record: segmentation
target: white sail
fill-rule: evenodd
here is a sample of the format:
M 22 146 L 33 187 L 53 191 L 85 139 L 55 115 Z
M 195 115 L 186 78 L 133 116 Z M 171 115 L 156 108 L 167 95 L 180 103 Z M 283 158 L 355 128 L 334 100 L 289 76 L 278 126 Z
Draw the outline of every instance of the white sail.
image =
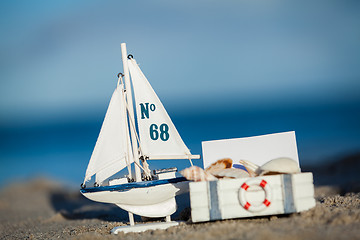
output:
M 124 99 L 123 85 L 121 83 L 116 89 L 113 94 L 99 135 L 94 149 L 87 169 L 84 182 L 89 181 L 94 174 L 96 174 L 96 181 L 99 185 L 106 179 L 124 168 L 132 162 L 128 157 L 129 146 L 128 139 L 129 139 L 128 134 L 126 118 L 126 111 Z
M 191 158 L 191 153 L 184 143 L 162 104 L 145 76 L 140 69 L 135 60 L 131 58 L 128 60 L 128 64 L 133 86 L 136 108 L 136 112 L 138 124 L 141 150 L 143 154 L 151 159 L 168 159 Z

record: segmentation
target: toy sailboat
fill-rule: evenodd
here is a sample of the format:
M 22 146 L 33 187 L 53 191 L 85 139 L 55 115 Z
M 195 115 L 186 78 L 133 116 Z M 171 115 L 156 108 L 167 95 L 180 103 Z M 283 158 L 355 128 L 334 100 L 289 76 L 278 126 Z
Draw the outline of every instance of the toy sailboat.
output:
M 126 46 L 124 42 L 121 45 L 124 74 L 119 75 L 118 84 L 113 94 L 98 138 L 86 171 L 85 178 L 80 192 L 86 197 L 97 202 L 112 203 L 129 212 L 130 225 L 134 225 L 133 214 L 148 217 L 165 217 L 170 222 L 170 215 L 176 211 L 176 205 L 175 196 L 188 191 L 188 182 L 185 178 L 174 175 L 177 168 L 173 168 L 151 172 L 145 160 L 154 160 L 189 159 L 191 164 L 191 159 L 199 159 L 200 155 L 192 155 L 184 143 L 162 104 L 148 81 L 131 55 L 127 56 Z M 124 168 L 128 169 L 128 177 L 106 181 Z M 94 187 L 86 187 L 85 183 L 91 180 L 95 175 L 95 182 Z M 137 124 L 136 128 L 131 83 L 134 95 Z M 132 162 L 135 169 L 135 179 L 133 178 L 131 168 Z M 125 83 L 121 80 L 124 75 Z

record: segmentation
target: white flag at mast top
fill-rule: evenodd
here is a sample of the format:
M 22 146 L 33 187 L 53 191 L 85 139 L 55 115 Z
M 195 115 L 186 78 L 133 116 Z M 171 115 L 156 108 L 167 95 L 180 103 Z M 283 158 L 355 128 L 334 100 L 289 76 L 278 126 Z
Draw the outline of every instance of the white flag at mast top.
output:
M 161 102 L 145 76 L 142 72 L 134 59 L 130 58 L 128 61 L 128 65 L 132 81 L 135 101 L 135 106 L 139 131 L 140 145 L 142 153 L 150 159 L 183 159 L 200 158 L 196 155 L 192 155 L 184 143 Z

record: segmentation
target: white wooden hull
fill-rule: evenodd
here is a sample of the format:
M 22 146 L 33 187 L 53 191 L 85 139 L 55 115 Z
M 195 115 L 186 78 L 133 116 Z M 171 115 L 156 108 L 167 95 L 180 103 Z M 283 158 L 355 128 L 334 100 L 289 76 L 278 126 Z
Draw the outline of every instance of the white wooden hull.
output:
M 199 222 L 224 219 L 239 218 L 270 215 L 285 214 L 304 211 L 313 208 L 315 205 L 313 178 L 312 173 L 300 173 L 298 174 L 292 174 L 265 176 L 253 178 L 230 179 L 207 182 L 192 182 L 189 184 L 190 194 L 191 214 L 193 222 Z M 263 179 L 265 181 L 263 187 L 259 186 Z
M 125 210 L 129 212 L 137 214 L 142 216 L 155 218 L 156 217 L 162 217 L 169 216 L 176 212 L 177 208 L 175 197 L 171 197 L 170 199 L 155 204 L 143 205 L 136 205 L 116 204 L 116 205 Z
M 189 191 L 189 181 L 182 181 L 182 182 L 161 184 L 160 185 L 136 188 L 120 191 L 112 190 L 108 190 L 92 192 L 88 192 L 80 191 L 84 196 L 91 200 L 99 202 L 115 204 L 121 208 L 127 211 L 141 216 L 152 217 L 164 217 L 172 214 L 177 210 L 175 196 L 185 193 Z

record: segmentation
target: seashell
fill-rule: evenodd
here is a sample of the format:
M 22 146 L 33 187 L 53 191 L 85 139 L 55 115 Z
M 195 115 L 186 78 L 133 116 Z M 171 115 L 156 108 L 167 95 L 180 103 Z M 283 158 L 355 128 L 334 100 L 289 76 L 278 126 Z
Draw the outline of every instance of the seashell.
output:
M 213 172 L 217 172 L 217 171 L 229 168 L 233 167 L 232 166 L 232 159 L 228 158 L 224 158 L 226 159 L 221 159 L 215 162 L 205 169 L 205 172 L 211 173 L 212 174 Z
M 180 172 L 187 180 L 198 181 L 211 181 L 216 180 L 218 179 L 211 174 L 205 171 L 201 168 L 196 166 L 192 166 L 181 171 Z
M 212 173 L 215 177 L 220 178 L 243 178 L 250 177 L 250 174 L 246 171 L 242 169 L 230 168 L 226 168 Z
M 259 166 L 249 161 L 244 160 L 240 160 L 239 163 L 244 166 L 251 177 L 253 177 L 257 176 L 256 172 L 259 167 Z
M 276 158 L 266 163 L 261 166 L 255 171 L 257 175 L 261 176 L 262 175 L 268 175 L 277 174 L 290 173 L 288 174 L 295 173 L 299 173 L 300 169 L 298 163 L 294 160 L 290 158 Z

